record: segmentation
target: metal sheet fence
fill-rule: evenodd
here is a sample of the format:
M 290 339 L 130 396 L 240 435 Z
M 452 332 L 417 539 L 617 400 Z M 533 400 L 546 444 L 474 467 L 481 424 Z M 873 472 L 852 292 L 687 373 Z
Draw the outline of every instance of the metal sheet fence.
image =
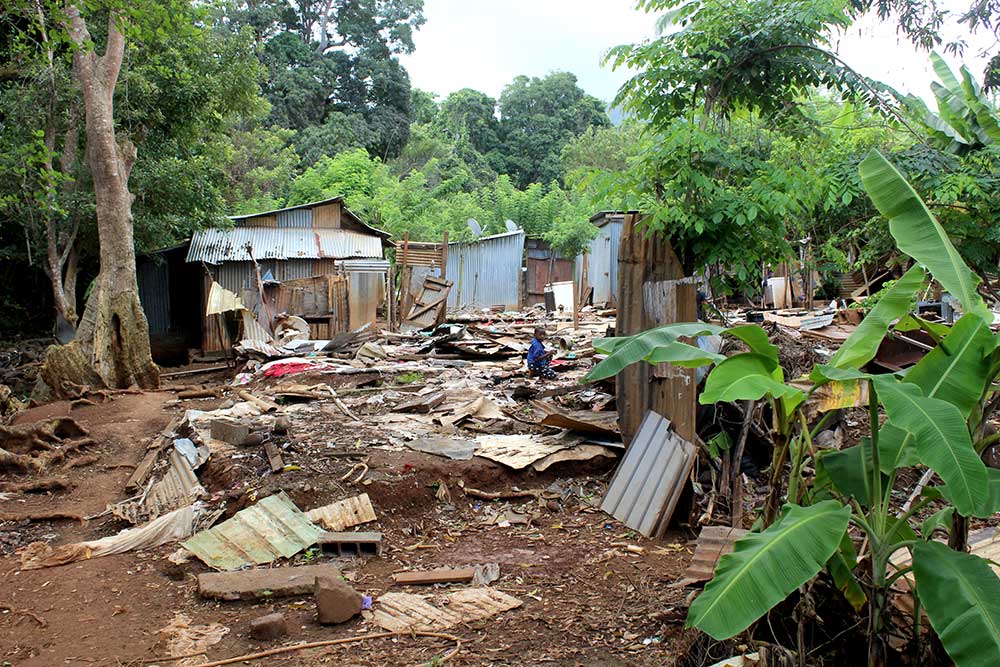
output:
M 447 263 L 447 278 L 455 283 L 449 295 L 448 308 L 453 309 L 471 306 L 484 307 L 499 305 L 515 308 L 519 306 L 522 259 L 524 253 L 525 235 L 522 229 L 514 232 L 483 238 L 473 242 L 449 244 Z

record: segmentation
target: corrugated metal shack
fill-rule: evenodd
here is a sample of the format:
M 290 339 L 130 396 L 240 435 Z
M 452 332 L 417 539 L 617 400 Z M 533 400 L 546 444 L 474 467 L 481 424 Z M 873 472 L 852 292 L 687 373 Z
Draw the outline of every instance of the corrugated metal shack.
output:
M 576 258 L 575 278 L 579 284 L 582 284 L 584 264 L 586 264 L 586 283 L 593 288 L 592 303 L 615 305 L 618 282 L 618 252 L 626 213 L 618 211 L 602 211 L 592 216 L 590 220 L 598 229 L 598 234 L 591 242 L 587 253 Z
M 333 274 L 345 274 L 347 281 L 349 305 L 349 329 L 354 329 L 375 321 L 377 309 L 384 299 L 388 261 L 384 259 L 383 250 L 389 243 L 387 233 L 368 226 L 344 206 L 342 196 L 330 199 L 278 210 L 232 217 L 235 227 L 231 229 L 207 229 L 196 232 L 191 240 L 186 259 L 187 263 L 201 263 L 205 268 L 203 301 L 213 280 L 239 296 L 250 311 L 257 312 L 261 305 L 257 269 L 267 285 Z M 206 321 L 202 346 L 206 351 L 219 349 L 218 336 L 210 335 L 211 325 Z
M 522 266 L 526 236 L 522 229 L 480 238 L 472 242 L 448 244 L 446 276 L 454 283 L 448 298 L 448 308 L 482 307 L 503 306 L 510 309 L 517 309 L 520 305 Z

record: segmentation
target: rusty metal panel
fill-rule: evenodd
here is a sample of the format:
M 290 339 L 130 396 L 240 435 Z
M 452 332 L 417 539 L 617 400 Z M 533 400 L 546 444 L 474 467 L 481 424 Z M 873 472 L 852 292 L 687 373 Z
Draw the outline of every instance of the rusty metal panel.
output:
M 269 259 L 368 258 L 383 258 L 381 238 L 375 235 L 338 229 L 236 227 L 230 230 L 210 229 L 196 231 L 192 238 L 186 261 L 214 264 L 237 261 L 249 261 L 251 256 L 259 262 Z
M 735 541 L 747 534 L 749 531 L 743 529 L 724 526 L 709 526 L 702 529 L 698 537 L 694 553 L 683 578 L 688 582 L 694 582 L 707 581 L 713 578 L 716 566 L 721 556 L 733 551 Z
M 215 527 L 198 533 L 181 544 L 209 566 L 220 570 L 231 571 L 247 566 L 267 564 L 280 557 L 289 558 L 317 542 L 323 531 L 308 520 L 306 516 L 288 497 L 284 491 L 261 500 L 254 505 L 239 512 L 230 519 Z
M 347 275 L 348 279 L 349 323 L 350 330 L 356 330 L 366 324 L 374 323 L 377 318 L 377 310 L 382 299 L 384 278 L 381 274 L 352 272 Z
M 668 420 L 655 412 L 648 411 L 617 470 L 609 486 L 601 506 L 602 510 L 646 536 L 663 535 L 696 457 L 696 447 L 672 431 Z
M 320 228 L 339 229 L 341 226 L 341 208 L 342 204 L 338 202 L 317 206 L 312 209 L 312 223 L 315 228 Z
M 520 289 L 525 240 L 524 230 L 518 231 L 482 238 L 469 243 L 449 243 L 447 262 L 447 278 L 455 283 L 448 297 L 448 309 L 456 309 L 470 306 L 485 307 L 497 305 L 518 308 L 520 300 Z

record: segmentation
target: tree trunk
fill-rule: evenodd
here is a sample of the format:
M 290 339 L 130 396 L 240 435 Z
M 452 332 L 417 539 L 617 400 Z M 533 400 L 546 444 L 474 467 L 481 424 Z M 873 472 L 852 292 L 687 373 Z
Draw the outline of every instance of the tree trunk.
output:
M 128 178 L 135 159 L 135 148 L 126 138 L 120 146 L 114 133 L 113 97 L 125 47 L 124 37 L 117 24 L 118 16 L 112 12 L 108 22 L 107 50 L 103 56 L 96 56 L 84 21 L 75 5 L 67 5 L 68 31 L 77 48 L 73 57 L 74 75 L 83 95 L 86 124 L 86 155 L 94 183 L 100 255 L 100 270 L 75 341 L 60 350 L 54 346 L 48 352 L 42 376 L 56 394 L 61 395 L 66 384 L 96 384 L 111 387 L 127 387 L 134 384 L 144 388 L 159 387 L 159 372 L 151 357 L 147 322 L 138 297 L 131 208 L 132 196 L 128 189 Z

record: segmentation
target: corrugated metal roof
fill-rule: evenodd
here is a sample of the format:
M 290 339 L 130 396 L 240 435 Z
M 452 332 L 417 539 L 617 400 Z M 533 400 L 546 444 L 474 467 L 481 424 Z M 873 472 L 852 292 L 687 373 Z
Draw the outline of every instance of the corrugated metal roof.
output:
M 193 235 L 186 261 L 214 264 L 237 261 L 251 261 L 251 251 L 254 259 L 258 261 L 267 259 L 370 258 L 382 258 L 382 243 L 379 237 L 352 231 L 336 229 L 266 228 L 237 227 L 230 230 L 212 229 L 199 230 Z
M 285 492 L 262 499 L 256 504 L 237 513 L 230 519 L 211 529 L 200 532 L 181 544 L 207 564 L 219 570 L 232 571 L 248 565 L 270 563 L 280 557 L 288 558 L 317 542 L 323 531 L 308 520 L 306 516 L 288 497 Z

